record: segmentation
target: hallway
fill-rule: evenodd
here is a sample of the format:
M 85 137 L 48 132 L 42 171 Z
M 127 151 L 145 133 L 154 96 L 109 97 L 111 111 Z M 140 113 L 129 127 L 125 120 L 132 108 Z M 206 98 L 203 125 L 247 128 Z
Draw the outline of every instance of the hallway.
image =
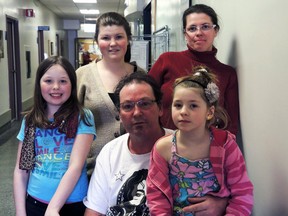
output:
M 18 133 L 20 126 L 20 122 L 16 122 L 18 121 L 12 123 L 11 127 L 5 132 L 0 135 L 0 216 L 15 216 L 15 211 L 13 197 L 13 172 L 15 164 L 16 156 L 17 151 L 18 141 L 16 137 Z

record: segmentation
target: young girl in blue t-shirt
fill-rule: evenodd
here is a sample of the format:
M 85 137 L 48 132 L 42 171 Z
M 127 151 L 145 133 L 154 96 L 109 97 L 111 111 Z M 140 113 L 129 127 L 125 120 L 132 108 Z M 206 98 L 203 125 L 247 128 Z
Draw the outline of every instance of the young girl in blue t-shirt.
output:
M 54 56 L 44 60 L 39 66 L 36 74 L 34 94 L 34 104 L 31 110 L 27 112 L 22 122 L 21 128 L 17 137 L 19 140 L 19 144 L 16 164 L 14 172 L 14 197 L 16 209 L 16 215 L 31 215 L 36 216 L 61 215 L 83 215 L 85 210 L 82 200 L 86 195 L 88 186 L 88 182 L 85 163 L 92 141 L 96 138 L 96 133 L 93 116 L 90 110 L 82 108 L 78 102 L 76 92 L 76 74 L 74 68 L 67 59 L 58 56 Z

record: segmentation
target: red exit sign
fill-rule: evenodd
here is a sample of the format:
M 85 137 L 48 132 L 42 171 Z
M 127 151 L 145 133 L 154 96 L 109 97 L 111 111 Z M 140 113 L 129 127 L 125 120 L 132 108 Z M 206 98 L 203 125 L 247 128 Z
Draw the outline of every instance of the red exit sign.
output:
M 25 17 L 35 17 L 35 13 L 33 9 L 25 9 Z

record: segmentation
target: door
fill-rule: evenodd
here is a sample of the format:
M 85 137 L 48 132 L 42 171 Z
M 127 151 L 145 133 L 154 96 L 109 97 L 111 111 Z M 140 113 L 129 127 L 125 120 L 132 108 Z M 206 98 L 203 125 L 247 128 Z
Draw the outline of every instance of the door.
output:
M 56 34 L 56 55 L 59 56 L 61 55 L 60 48 L 60 39 L 59 34 Z
M 149 45 L 148 60 L 148 72 L 152 66 L 151 63 L 151 32 L 151 24 L 152 26 L 151 17 L 151 2 L 144 8 L 143 12 L 143 16 L 144 32 L 143 30 L 144 35 L 149 35 L 150 37 L 144 37 L 144 41 L 145 40 L 149 41 L 148 47 Z
M 7 41 L 7 48 L 8 66 L 9 92 L 11 115 L 11 119 L 12 121 L 20 119 L 22 110 L 21 83 L 20 59 L 20 55 L 19 50 L 20 50 L 19 43 L 19 31 L 18 20 L 8 16 L 6 16 L 6 21 L 7 33 L 6 37 Z
M 37 39 L 38 47 L 38 58 L 39 64 L 43 61 L 45 57 L 44 54 L 44 34 L 43 30 L 38 30 L 37 35 L 38 35 Z

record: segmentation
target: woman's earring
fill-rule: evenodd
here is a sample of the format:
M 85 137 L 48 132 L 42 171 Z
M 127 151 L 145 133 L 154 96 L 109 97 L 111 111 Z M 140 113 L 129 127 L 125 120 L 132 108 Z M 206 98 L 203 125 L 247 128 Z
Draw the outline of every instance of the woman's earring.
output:
M 208 115 L 207 118 L 207 120 L 211 120 L 213 116 L 212 115 Z

